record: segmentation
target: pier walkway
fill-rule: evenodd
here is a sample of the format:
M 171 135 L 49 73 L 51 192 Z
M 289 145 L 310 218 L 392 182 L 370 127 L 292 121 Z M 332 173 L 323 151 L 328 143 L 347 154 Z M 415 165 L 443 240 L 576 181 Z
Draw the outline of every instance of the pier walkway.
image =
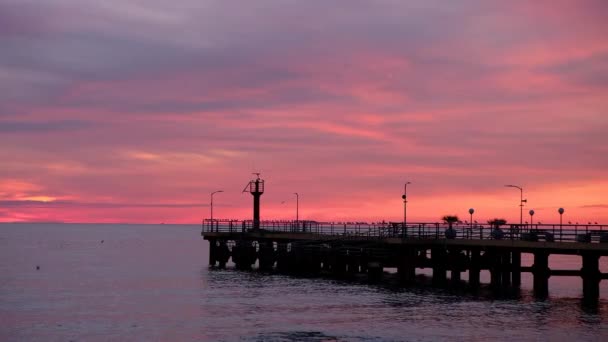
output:
M 275 270 L 289 273 L 314 274 L 326 271 L 338 276 L 366 273 L 372 280 L 381 280 L 384 267 L 397 268 L 400 280 L 406 285 L 414 283 L 416 268 L 433 268 L 433 284 L 444 285 L 461 281 L 461 273 L 468 272 L 468 284 L 474 288 L 480 285 L 480 270 L 488 270 L 491 275 L 492 288 L 519 287 L 521 280 L 521 272 L 531 272 L 534 277 L 534 292 L 541 297 L 548 295 L 548 279 L 552 276 L 577 276 L 582 278 L 583 296 L 586 300 L 597 301 L 599 297 L 599 284 L 602 279 L 608 279 L 608 273 L 601 273 L 599 269 L 599 257 L 608 256 L 608 225 L 564 225 L 554 224 L 489 226 L 481 224 L 413 223 L 324 223 L 312 221 L 261 221 L 255 225 L 253 221 L 224 220 L 203 220 L 201 235 L 210 242 L 210 265 L 224 267 L 231 258 L 238 269 L 250 269 L 255 265 L 264 270 Z M 582 265 L 580 269 L 559 270 L 549 268 L 549 256 L 557 254 L 580 255 Z M 530 267 L 521 267 L 521 253 L 531 253 L 534 257 L 534 264 Z M 451 275 L 448 283 L 447 272 Z

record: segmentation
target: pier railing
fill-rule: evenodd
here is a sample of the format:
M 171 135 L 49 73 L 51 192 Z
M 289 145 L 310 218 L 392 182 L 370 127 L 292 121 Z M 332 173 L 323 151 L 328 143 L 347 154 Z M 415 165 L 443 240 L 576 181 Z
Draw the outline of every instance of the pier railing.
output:
M 530 241 L 565 242 L 608 243 L 608 226 L 592 224 L 583 225 L 537 224 L 516 224 L 497 226 L 478 224 L 464 224 L 458 223 L 450 225 L 445 223 L 409 223 L 405 225 L 401 222 L 383 222 L 377 223 L 343 222 L 291 221 L 260 221 L 260 231 L 264 232 L 297 234 L 301 233 L 334 237 L 338 238 L 353 237 L 372 239 L 395 238 L 428 239 L 462 239 L 481 240 L 488 239 L 501 240 L 512 239 Z M 247 233 L 253 231 L 253 221 L 249 220 L 206 219 L 202 220 L 202 233 Z

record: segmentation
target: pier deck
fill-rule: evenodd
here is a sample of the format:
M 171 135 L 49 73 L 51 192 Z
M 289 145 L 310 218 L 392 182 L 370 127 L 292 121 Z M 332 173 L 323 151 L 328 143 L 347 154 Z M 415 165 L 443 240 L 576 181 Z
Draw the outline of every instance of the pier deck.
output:
M 548 279 L 552 276 L 581 276 L 583 285 L 583 296 L 586 300 L 597 301 L 599 297 L 599 284 L 602 279 L 608 279 L 608 273 L 601 273 L 599 269 L 599 257 L 608 256 L 608 226 L 596 225 L 509 225 L 498 228 L 487 225 L 469 224 L 414 223 L 405 225 L 401 223 L 381 223 L 373 224 L 351 223 L 322 223 L 307 221 L 293 222 L 259 221 L 259 228 L 250 221 L 218 220 L 204 220 L 201 235 L 210 242 L 210 265 L 224 267 L 231 257 L 238 269 L 251 269 L 256 262 L 260 269 L 296 273 L 314 274 L 323 270 L 338 275 L 363 273 L 376 280 L 381 279 L 384 267 L 397 267 L 401 281 L 406 285 L 414 282 L 416 268 L 433 268 L 433 283 L 439 285 L 448 284 L 447 272 L 451 273 L 451 282 L 460 282 L 462 272 L 468 271 L 468 284 L 473 287 L 479 286 L 479 274 L 481 270 L 489 270 L 491 275 L 491 286 L 495 288 L 518 287 L 521 282 L 521 272 L 531 272 L 534 276 L 534 291 L 540 297 L 548 295 Z M 581 255 L 582 269 L 568 270 L 551 270 L 548 265 L 549 255 Z M 521 252 L 534 254 L 534 263 L 532 267 L 521 267 Z

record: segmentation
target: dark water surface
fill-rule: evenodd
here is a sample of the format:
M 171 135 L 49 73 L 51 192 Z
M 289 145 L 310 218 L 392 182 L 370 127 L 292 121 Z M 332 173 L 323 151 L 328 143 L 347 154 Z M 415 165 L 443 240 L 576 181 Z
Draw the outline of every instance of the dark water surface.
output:
M 608 281 L 604 280 L 600 289 L 602 298 L 597 309 L 581 306 L 581 279 L 555 277 L 550 280 L 550 299 L 538 302 L 531 294 L 531 277 L 524 273 L 521 293 L 512 298 L 494 298 L 488 294 L 472 295 L 425 288 L 406 289 L 325 279 L 310 279 L 224 270 L 208 270 L 208 243 L 200 237 L 199 226 L 149 225 L 19 224 L 0 224 L 0 341 L 187 341 L 198 340 L 221 341 L 414 341 L 455 340 L 492 341 L 497 340 L 608 341 Z M 580 268 L 579 257 L 551 257 L 551 266 L 558 268 Z M 602 258 L 602 270 L 606 272 L 606 258 Z

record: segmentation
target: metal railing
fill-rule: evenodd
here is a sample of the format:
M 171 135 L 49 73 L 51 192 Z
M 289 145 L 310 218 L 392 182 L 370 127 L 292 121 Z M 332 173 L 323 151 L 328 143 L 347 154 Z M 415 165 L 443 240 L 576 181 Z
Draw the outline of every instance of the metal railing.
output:
M 339 238 L 354 237 L 372 239 L 397 238 L 428 239 L 461 239 L 482 240 L 486 239 L 501 240 L 522 240 L 526 241 L 608 243 L 608 226 L 604 225 L 542 224 L 511 224 L 498 227 L 487 224 L 465 224 L 457 223 L 450 225 L 446 223 L 409 223 L 405 226 L 400 222 L 385 222 L 373 223 L 351 222 L 282 221 L 260 221 L 260 231 L 276 233 L 297 233 L 328 236 Z M 202 233 L 247 233 L 253 231 L 253 220 L 203 219 L 202 224 Z

